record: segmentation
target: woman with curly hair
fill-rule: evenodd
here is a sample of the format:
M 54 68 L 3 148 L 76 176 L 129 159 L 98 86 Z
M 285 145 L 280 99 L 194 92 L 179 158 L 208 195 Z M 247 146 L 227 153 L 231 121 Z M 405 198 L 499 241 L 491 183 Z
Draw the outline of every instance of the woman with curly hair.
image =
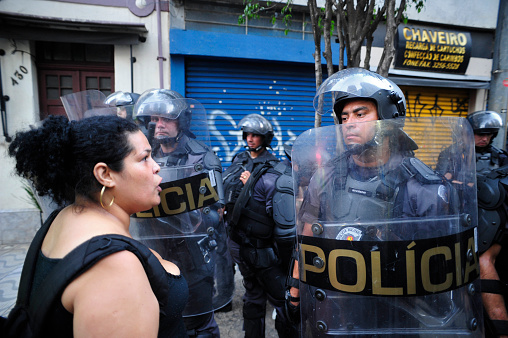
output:
M 51 222 L 35 264 L 35 272 L 30 297 L 45 291 L 37 288 L 55 265 L 78 246 L 99 236 L 113 234 L 131 238 L 129 231 L 130 215 L 154 207 L 160 203 L 159 195 L 161 178 L 158 174 L 160 168 L 151 157 L 151 148 L 145 136 L 133 122 L 114 116 L 99 116 L 77 121 L 69 121 L 63 117 L 48 117 L 40 127 L 18 133 L 9 148 L 9 155 L 15 158 L 17 174 L 31 181 L 38 194 L 50 196 L 59 204 L 68 206 L 53 213 L 46 222 Z M 151 276 L 146 273 L 144 263 L 131 251 L 123 250 L 102 258 L 66 286 L 59 300 L 49 312 L 40 336 L 55 337 L 157 337 L 187 337 L 181 314 L 188 298 L 188 286 L 177 265 L 162 259 L 154 250 L 147 255 L 155 255 L 156 259 L 149 261 L 160 267 L 165 283 L 162 289 L 167 301 L 160 300 L 160 290 L 154 291 Z

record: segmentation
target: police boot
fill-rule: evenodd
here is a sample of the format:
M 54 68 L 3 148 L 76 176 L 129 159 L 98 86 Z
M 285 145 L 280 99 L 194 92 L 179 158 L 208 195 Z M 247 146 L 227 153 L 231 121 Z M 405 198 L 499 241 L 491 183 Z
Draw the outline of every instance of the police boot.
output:
M 243 308 L 244 326 L 243 328 L 245 332 L 245 338 L 265 338 L 265 323 L 266 305 L 263 306 L 251 303 L 244 303 Z

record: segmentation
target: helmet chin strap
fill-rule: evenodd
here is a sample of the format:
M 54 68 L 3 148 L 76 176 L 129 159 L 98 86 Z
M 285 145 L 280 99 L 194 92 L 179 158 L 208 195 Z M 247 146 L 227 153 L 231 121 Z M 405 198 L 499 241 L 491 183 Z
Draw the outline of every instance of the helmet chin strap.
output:
M 384 130 L 377 129 L 374 136 L 370 140 L 363 144 L 354 144 L 346 145 L 347 150 L 350 154 L 355 155 L 363 155 L 366 151 L 373 150 L 378 147 L 381 146 L 384 141 L 385 136 L 390 135 L 388 130 L 384 131 Z
M 376 139 L 374 138 L 369 141 L 363 144 L 354 144 L 346 145 L 347 149 L 348 152 L 352 155 L 362 155 L 369 151 L 373 150 L 381 145 L 381 144 L 377 142 L 373 139 Z
M 484 147 L 481 147 L 475 146 L 475 152 L 478 153 L 482 153 L 487 150 L 488 150 L 488 149 L 490 145 L 490 144 Z
M 177 136 L 176 137 L 172 137 L 164 136 L 154 137 L 154 143 L 158 144 L 156 145 L 161 145 L 163 144 L 172 147 L 177 143 L 178 143 L 183 135 L 181 131 L 179 131 Z
M 245 146 L 244 145 L 245 149 L 249 149 L 247 150 L 256 152 L 260 151 L 263 147 L 263 145 L 261 145 L 255 148 L 250 148 L 249 146 Z

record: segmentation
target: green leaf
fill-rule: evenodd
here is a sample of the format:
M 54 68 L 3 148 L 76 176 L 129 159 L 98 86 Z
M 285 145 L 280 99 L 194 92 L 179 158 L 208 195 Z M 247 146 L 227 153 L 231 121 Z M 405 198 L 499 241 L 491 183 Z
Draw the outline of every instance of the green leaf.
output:
M 40 211 L 42 211 L 42 210 L 35 196 L 35 194 L 31 186 L 28 182 L 24 181 L 22 182 L 23 190 L 27 193 L 28 197 L 29 198 L 24 200 L 31 204 Z

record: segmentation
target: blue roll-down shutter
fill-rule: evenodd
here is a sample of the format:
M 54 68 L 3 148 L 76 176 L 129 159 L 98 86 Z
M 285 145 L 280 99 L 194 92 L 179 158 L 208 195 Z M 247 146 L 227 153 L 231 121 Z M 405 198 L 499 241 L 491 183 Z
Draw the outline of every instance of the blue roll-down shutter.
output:
M 228 167 L 234 155 L 245 149 L 241 131 L 236 127 L 240 120 L 248 114 L 255 113 L 262 115 L 272 123 L 275 134 L 271 145 L 276 156 L 281 159 L 285 158 L 283 145 L 287 143 L 292 144 L 295 138 L 305 131 L 314 127 L 314 116 L 313 99 L 316 92 L 314 68 L 314 64 L 274 63 L 227 59 L 221 59 L 185 58 L 186 96 L 198 100 L 206 108 L 210 131 L 210 138 L 213 149 L 219 157 L 224 168 Z M 333 124 L 333 117 L 329 114 L 323 117 L 322 126 Z

